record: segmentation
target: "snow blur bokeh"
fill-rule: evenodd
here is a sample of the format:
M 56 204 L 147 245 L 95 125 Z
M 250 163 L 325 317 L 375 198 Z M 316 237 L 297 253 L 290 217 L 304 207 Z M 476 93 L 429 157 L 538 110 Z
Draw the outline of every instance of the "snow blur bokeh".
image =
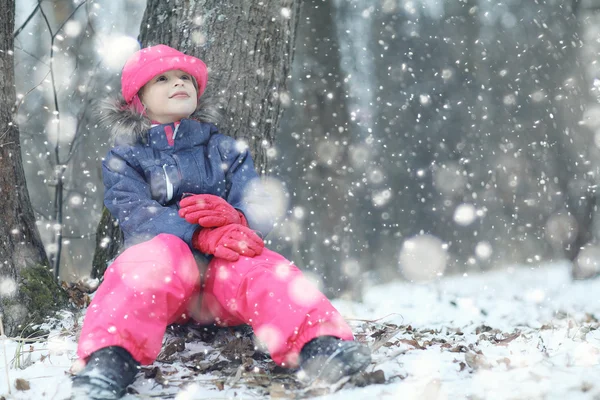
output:
M 463 226 L 467 226 L 473 223 L 477 216 L 477 210 L 473 204 L 464 203 L 456 207 L 454 214 L 454 221 L 459 225 Z
M 255 335 L 255 346 L 261 350 L 261 351 L 268 352 L 268 349 L 279 349 L 285 345 L 285 339 L 283 335 L 279 329 L 275 325 L 265 324 L 256 330 Z
M 478 258 L 483 261 L 488 260 L 491 256 L 493 252 L 493 251 L 492 247 L 490 243 L 486 241 L 480 241 L 482 242 L 478 242 L 475 248 L 475 253 Z
M 47 122 L 45 131 L 48 137 L 48 141 L 52 146 L 59 145 L 67 145 L 71 143 L 75 137 L 76 131 L 77 131 L 78 121 L 75 116 L 63 113 L 59 115 L 55 115 L 55 118 L 48 120 Z
M 61 336 L 56 335 L 49 338 L 48 341 L 48 349 L 50 354 L 58 356 L 62 355 L 68 352 L 70 348 L 69 345 L 69 341 L 67 337 Z
M 15 280 L 10 277 L 7 276 L 5 277 L 0 278 L 0 297 L 11 297 L 15 295 L 17 290 L 17 285 L 15 281 Z
M 432 235 L 426 234 L 412 237 L 404 241 L 399 256 L 399 267 L 401 272 L 406 279 L 417 282 L 427 282 L 443 275 L 446 268 L 448 259 L 447 246 L 438 238 Z
M 580 278 L 591 277 L 596 276 L 600 271 L 600 246 L 594 244 L 590 244 L 583 247 L 578 254 L 576 258 L 575 263 L 579 272 Z
M 244 201 L 247 203 L 247 218 L 255 220 L 276 220 L 282 218 L 286 213 L 289 201 L 287 193 L 284 186 L 280 180 L 270 177 L 263 177 L 250 182 L 246 187 L 243 194 Z
M 555 213 L 550 216 L 546 222 L 544 231 L 546 239 L 554 246 L 561 247 L 571 244 L 576 239 L 578 228 L 576 219 L 573 216 L 566 213 Z
M 459 195 L 463 192 L 467 181 L 464 170 L 460 165 L 450 162 L 434 170 L 433 179 L 434 186 L 444 195 L 449 197 Z
M 288 292 L 291 300 L 300 306 L 305 307 L 310 307 L 316 304 L 321 298 L 321 292 L 318 286 L 318 281 L 315 275 L 308 272 L 306 272 L 301 276 L 296 277 L 288 284 Z
M 116 71 L 120 71 L 129 57 L 138 50 L 140 49 L 139 42 L 133 37 L 127 35 L 117 34 L 109 34 L 104 36 L 102 35 L 98 36 L 96 45 L 97 51 L 100 56 L 101 61 L 104 66 L 110 70 Z

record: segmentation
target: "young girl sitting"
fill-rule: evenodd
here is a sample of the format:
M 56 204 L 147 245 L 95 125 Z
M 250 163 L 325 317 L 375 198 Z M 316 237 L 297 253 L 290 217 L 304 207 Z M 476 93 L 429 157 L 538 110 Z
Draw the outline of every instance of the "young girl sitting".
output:
M 326 297 L 307 281 L 297 267 L 280 255 L 264 247 L 263 239 L 274 223 L 268 194 L 263 189 L 249 153 L 232 138 L 219 133 L 216 126 L 197 119 L 203 113 L 197 103 L 207 84 L 207 69 L 202 61 L 164 45 L 141 49 L 128 60 L 122 71 L 122 97 L 115 108 L 103 111 L 102 122 L 113 134 L 116 143 L 103 161 L 104 203 L 119 223 L 124 233 L 126 250 L 111 263 L 87 311 L 78 345 L 78 355 L 87 365 L 73 380 L 74 399 L 119 399 L 142 365 L 151 364 L 158 355 L 167 325 L 192 320 L 202 324 L 215 323 L 220 326 L 250 325 L 277 364 L 292 368 L 299 367 L 311 378 L 332 382 L 363 370 L 371 362 L 368 347 L 355 342 L 350 328 Z

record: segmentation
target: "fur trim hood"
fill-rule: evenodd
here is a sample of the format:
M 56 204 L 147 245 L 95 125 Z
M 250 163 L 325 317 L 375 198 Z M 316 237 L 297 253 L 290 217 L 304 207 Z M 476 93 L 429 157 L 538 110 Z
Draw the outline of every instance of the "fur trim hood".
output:
M 146 139 L 144 134 L 151 126 L 151 121 L 147 116 L 139 114 L 129 105 L 128 105 L 120 94 L 118 98 L 106 99 L 101 101 L 97 108 L 98 124 L 101 128 L 106 129 L 110 131 L 111 145 L 118 144 L 133 144 L 140 140 L 145 141 Z M 199 99 L 197 110 L 189 117 L 200 121 L 217 125 L 222 120 L 222 108 L 218 102 L 208 97 L 204 96 Z

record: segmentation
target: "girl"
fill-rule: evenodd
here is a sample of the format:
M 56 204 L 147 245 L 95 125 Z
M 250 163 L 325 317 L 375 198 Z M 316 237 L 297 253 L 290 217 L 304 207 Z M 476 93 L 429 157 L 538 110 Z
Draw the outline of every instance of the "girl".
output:
M 117 107 L 102 112 L 101 123 L 112 131 L 116 143 L 103 162 L 104 202 L 124 232 L 126 249 L 107 269 L 104 279 L 87 311 L 78 345 L 78 355 L 87 365 L 72 379 L 75 399 L 119 399 L 134 379 L 140 365 L 152 363 L 158 355 L 166 328 L 170 324 L 193 320 L 201 324 L 215 323 L 221 326 L 249 324 L 277 364 L 290 368 L 299 367 L 311 378 L 330 382 L 363 370 L 371 362 L 368 348 L 354 341 L 350 328 L 326 297 L 307 281 L 293 264 L 278 254 L 264 247 L 263 239 L 273 225 L 268 195 L 264 192 L 249 153 L 232 138 L 219 133 L 215 126 L 196 119 L 201 112 L 197 103 L 207 84 L 207 69 L 202 61 L 164 45 L 141 49 L 128 60 L 122 71 L 122 97 Z

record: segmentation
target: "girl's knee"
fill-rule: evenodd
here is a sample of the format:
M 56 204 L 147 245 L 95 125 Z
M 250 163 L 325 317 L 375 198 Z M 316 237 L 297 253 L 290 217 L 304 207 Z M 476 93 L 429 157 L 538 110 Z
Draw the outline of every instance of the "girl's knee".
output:
M 199 270 L 193 255 L 187 244 L 177 236 L 166 234 L 161 234 L 148 241 L 132 246 L 124 252 L 112 263 L 107 272 L 119 275 L 121 279 L 150 283 L 158 281 L 168 283 L 178 278 L 186 282 L 193 283 L 198 282 L 200 277 Z
M 259 266 L 268 269 L 284 271 L 294 271 L 299 269 L 295 265 L 280 254 L 266 248 L 264 248 L 261 254 L 253 257 L 240 257 L 236 262 L 229 261 L 219 258 L 213 258 L 209 264 L 209 267 L 213 269 L 234 269 L 241 271 Z
M 218 258 L 214 258 L 210 263 L 207 272 L 207 280 L 226 281 L 237 281 L 242 278 L 262 279 L 260 278 L 274 279 L 271 283 L 284 282 L 288 282 L 303 274 L 291 261 L 281 255 L 265 248 L 261 254 L 253 257 L 241 257 L 235 262 L 228 261 Z

